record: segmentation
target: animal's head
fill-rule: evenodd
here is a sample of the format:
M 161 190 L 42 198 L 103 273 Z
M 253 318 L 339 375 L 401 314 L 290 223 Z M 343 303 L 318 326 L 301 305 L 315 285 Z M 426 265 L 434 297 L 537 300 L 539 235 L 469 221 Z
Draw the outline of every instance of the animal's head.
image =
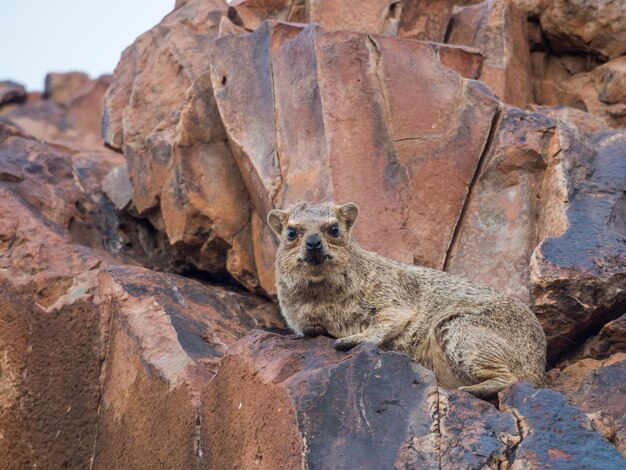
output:
M 280 245 L 277 258 L 280 269 L 311 280 L 322 279 L 338 266 L 344 266 L 350 256 L 351 241 L 351 230 L 357 218 L 359 210 L 356 204 L 350 203 L 338 206 L 332 203 L 312 204 L 305 202 L 299 202 L 284 210 L 272 210 L 268 215 L 268 221 L 271 228 L 280 238 Z

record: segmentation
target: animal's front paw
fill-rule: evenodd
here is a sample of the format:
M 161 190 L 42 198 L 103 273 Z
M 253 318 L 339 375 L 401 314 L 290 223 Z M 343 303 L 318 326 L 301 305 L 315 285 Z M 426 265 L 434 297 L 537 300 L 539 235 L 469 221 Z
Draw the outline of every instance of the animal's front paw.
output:
M 361 342 L 357 338 L 349 336 L 343 338 L 337 339 L 334 344 L 335 348 L 340 351 L 348 351 L 356 346 Z
M 303 335 L 306 336 L 329 336 L 329 335 L 327 331 L 323 326 L 319 325 L 310 325 L 303 328 Z

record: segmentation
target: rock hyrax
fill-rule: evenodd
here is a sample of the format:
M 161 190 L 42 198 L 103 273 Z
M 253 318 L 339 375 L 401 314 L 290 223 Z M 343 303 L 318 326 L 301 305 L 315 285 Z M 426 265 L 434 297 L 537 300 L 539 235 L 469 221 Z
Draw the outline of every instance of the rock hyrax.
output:
M 459 387 L 479 397 L 489 398 L 511 383 L 524 380 L 535 386 L 543 385 L 546 360 L 546 338 L 539 322 L 531 310 L 521 302 L 483 286 L 454 275 L 423 267 L 404 265 L 363 249 L 350 236 L 359 211 L 354 203 L 337 206 L 332 203 L 314 204 L 300 202 L 283 211 L 275 209 L 268 214 L 269 224 L 281 239 L 276 259 L 276 277 L 280 307 L 289 326 L 299 335 L 328 335 L 336 338 L 336 349 L 347 350 L 363 342 L 371 342 L 386 349 L 407 353 L 435 373 L 441 386 L 452 388 Z

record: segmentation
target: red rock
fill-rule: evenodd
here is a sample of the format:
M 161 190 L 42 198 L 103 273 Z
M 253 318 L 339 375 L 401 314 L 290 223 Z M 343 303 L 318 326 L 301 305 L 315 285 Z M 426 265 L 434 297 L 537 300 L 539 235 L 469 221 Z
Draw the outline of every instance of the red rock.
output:
M 610 58 L 614 58 L 626 52 L 626 7 L 623 2 L 606 0 L 571 2 L 567 0 L 557 0 L 543 3 L 539 16 L 542 28 L 548 39 L 553 50 L 559 54 L 570 52 L 590 51 Z
M 563 104 L 587 111 L 603 119 L 612 127 L 623 127 L 626 123 L 626 94 L 623 90 L 626 86 L 626 58 L 617 58 L 597 67 L 593 68 L 596 64 L 590 60 L 580 59 L 574 62 L 569 55 L 563 58 L 549 57 L 535 52 L 534 67 L 534 83 L 535 95 L 537 103 L 547 105 Z M 583 62 L 579 67 L 571 66 Z
M 483 57 L 479 50 L 469 47 L 463 46 L 459 46 L 429 42 L 429 46 L 438 54 L 440 62 L 444 65 L 449 67 L 458 73 L 463 77 L 469 79 L 479 79 L 483 64 Z
M 548 146 L 555 132 L 556 122 L 543 115 L 526 113 L 513 108 L 504 111 L 495 129 L 493 141 L 482 162 L 464 209 L 464 213 L 449 255 L 446 270 L 486 284 L 526 302 L 530 302 L 529 281 L 529 261 L 537 244 L 538 214 L 542 201 L 536 197 L 542 189 L 542 181 L 551 156 L 548 152 Z M 488 252 L 489 258 L 484 260 Z
M 249 294 L 237 293 L 170 274 L 158 273 L 122 264 L 106 253 L 74 243 L 87 243 L 100 247 L 105 234 L 93 229 L 90 241 L 76 236 L 71 226 L 78 217 L 85 226 L 97 208 L 92 197 L 97 191 L 99 175 L 112 166 L 100 158 L 96 167 L 86 167 L 80 154 L 74 154 L 42 144 L 7 126 L 0 126 L 1 170 L 5 176 L 0 183 L 0 333 L 2 376 L 0 380 L 0 467 L 75 467 L 182 466 L 203 462 L 197 446 L 197 420 L 200 413 L 200 391 L 216 372 L 223 349 L 253 328 L 281 329 L 274 305 Z
M 618 318 L 605 324 L 597 335 L 589 339 L 582 348 L 582 355 L 585 356 L 600 359 L 606 358 L 617 352 L 626 351 L 626 313 Z
M 397 7 L 398 2 L 391 0 L 373 0 L 366 2 L 358 0 L 307 0 L 307 18 L 309 22 L 318 24 L 329 31 L 348 30 L 370 33 L 397 34 L 400 9 Z
M 344 32 L 332 33 L 312 26 L 302 30 L 293 26 L 274 24 L 263 27 L 250 36 L 231 36 L 218 39 L 219 48 L 211 67 L 217 102 L 232 148 L 257 211 L 263 215 L 274 205 L 280 207 L 300 199 L 345 201 L 354 199 L 361 207 L 364 219 L 377 222 L 357 225 L 355 235 L 366 247 L 400 260 L 442 266 L 455 224 L 491 125 L 486 118 L 495 112 L 496 102 L 476 83 L 464 81 L 439 63 L 431 48 L 419 42 Z M 458 184 L 444 189 L 435 182 L 435 175 L 453 180 Z M 415 115 L 415 109 L 428 109 L 428 113 Z M 462 123 L 474 121 L 472 131 Z M 250 113 L 237 112 L 245 104 Z M 440 201 L 436 207 L 427 201 Z M 463 152 L 457 143 L 464 141 Z M 362 155 L 374 155 L 365 161 Z
M 61 90 L 55 95 L 63 97 L 62 104 L 58 104 L 52 100 L 42 100 L 31 96 L 25 104 L 15 108 L 4 114 L 5 118 L 37 138 L 53 143 L 85 151 L 105 151 L 100 133 L 100 118 L 102 111 L 102 102 L 104 94 L 109 84 L 110 77 L 105 75 L 95 80 L 80 81 L 81 85 L 72 82 L 74 75 L 70 74 L 67 78 L 70 82 L 65 89 L 63 80 L 65 76 L 52 74 L 55 78 L 50 80 Z
M 229 3 L 228 17 L 234 25 L 248 31 L 252 31 L 258 28 L 264 20 L 270 20 L 302 23 L 307 22 L 305 4 L 305 0 L 236 0 Z
M 398 28 L 398 35 L 407 38 L 438 42 L 444 42 L 447 28 L 451 18 L 454 4 L 454 0 L 406 0 L 401 3 L 401 16 Z
M 87 74 L 80 72 L 68 72 L 66 73 L 48 73 L 45 78 L 44 98 L 49 100 L 58 105 L 64 105 L 70 97 L 73 94 L 85 85 L 90 80 Z
M 511 0 L 493 1 L 489 0 L 479 4 L 465 7 L 456 12 L 452 19 L 447 42 L 475 47 L 480 50 L 484 57 L 484 64 L 480 79 L 491 88 L 496 95 L 505 102 L 521 108 L 526 107 L 532 100 L 529 47 L 526 32 L 526 14 Z

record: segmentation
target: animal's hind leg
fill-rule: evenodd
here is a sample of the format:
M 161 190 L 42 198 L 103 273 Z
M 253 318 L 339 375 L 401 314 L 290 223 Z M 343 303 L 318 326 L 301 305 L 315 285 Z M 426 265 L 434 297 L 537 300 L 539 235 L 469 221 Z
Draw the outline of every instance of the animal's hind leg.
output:
M 520 379 L 510 370 L 516 353 L 506 341 L 487 323 L 488 319 L 483 316 L 479 317 L 475 315 L 458 315 L 438 325 L 436 337 L 449 363 L 459 379 L 458 385 L 461 389 L 481 398 L 492 398 L 500 391 Z
M 509 378 L 500 376 L 498 378 L 488 379 L 480 383 L 472 385 L 459 387 L 460 390 L 463 390 L 481 399 L 489 399 L 493 398 L 502 390 L 511 384 L 517 382 L 517 378 L 511 374 Z

